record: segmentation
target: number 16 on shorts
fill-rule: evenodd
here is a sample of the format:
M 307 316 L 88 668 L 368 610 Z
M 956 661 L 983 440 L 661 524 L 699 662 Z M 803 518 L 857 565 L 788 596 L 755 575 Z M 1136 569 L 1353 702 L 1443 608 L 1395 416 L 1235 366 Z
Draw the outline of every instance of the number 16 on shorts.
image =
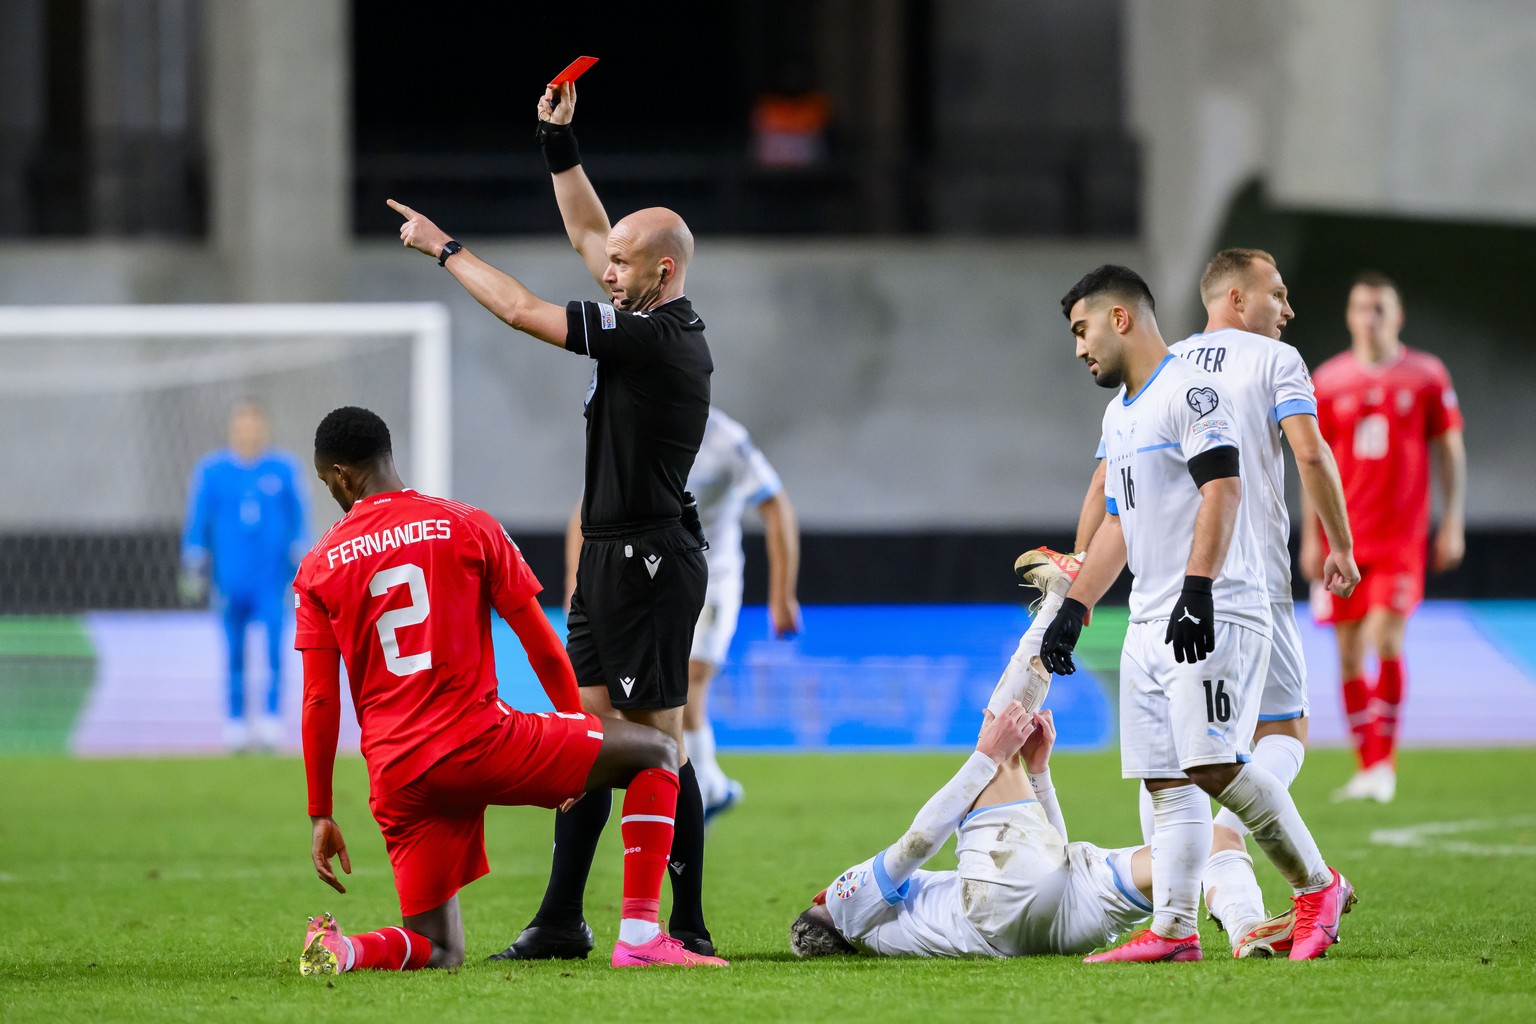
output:
M 1231 721 L 1232 709 L 1231 699 L 1226 689 L 1226 679 L 1211 680 L 1206 678 L 1203 682 L 1207 713 L 1207 720 L 1212 723 L 1225 723 Z

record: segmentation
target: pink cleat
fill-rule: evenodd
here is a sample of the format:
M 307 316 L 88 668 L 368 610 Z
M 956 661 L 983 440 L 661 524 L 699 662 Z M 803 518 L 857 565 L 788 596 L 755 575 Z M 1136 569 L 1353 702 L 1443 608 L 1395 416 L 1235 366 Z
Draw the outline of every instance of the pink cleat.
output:
M 662 966 L 697 967 L 704 966 L 728 967 L 728 961 L 718 957 L 696 954 L 687 950 L 681 941 L 664 932 L 648 941 L 635 946 L 619 940 L 614 947 L 611 963 L 614 968 Z
M 1131 933 L 1126 941 L 1103 952 L 1090 955 L 1084 958 L 1085 963 L 1142 962 L 1182 962 L 1199 961 L 1204 959 L 1198 933 L 1192 933 L 1184 938 L 1171 939 L 1159 935 L 1149 929 L 1142 929 Z
M 1324 956 L 1329 946 L 1339 941 L 1338 934 L 1342 915 L 1349 912 L 1357 901 L 1353 888 L 1350 882 L 1334 869 L 1329 868 L 1333 881 L 1326 889 L 1294 897 L 1295 917 L 1294 939 L 1289 955 L 1290 960 L 1307 960 Z
M 305 943 L 299 958 L 299 968 L 302 975 L 320 975 L 337 974 L 348 970 L 351 966 L 353 959 L 351 946 L 331 914 L 325 913 L 318 918 L 309 916 Z

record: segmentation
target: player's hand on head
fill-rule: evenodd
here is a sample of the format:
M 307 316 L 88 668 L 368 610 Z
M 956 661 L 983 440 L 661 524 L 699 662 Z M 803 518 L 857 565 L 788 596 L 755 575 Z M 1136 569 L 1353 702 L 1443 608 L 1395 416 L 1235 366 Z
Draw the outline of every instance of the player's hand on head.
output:
M 538 102 L 537 111 L 539 120 L 558 125 L 570 124 L 573 117 L 576 100 L 575 82 L 567 82 L 556 86 L 548 86 Z
M 1328 590 L 1337 597 L 1348 598 L 1360 581 L 1361 576 L 1360 571 L 1352 556 L 1330 552 L 1324 562 L 1322 578 Z
M 440 256 L 443 246 L 450 240 L 450 236 L 444 232 L 431 221 L 413 209 L 392 199 L 386 199 L 387 205 L 405 219 L 400 228 L 400 235 L 403 245 L 435 258 Z
M 350 860 L 341 831 L 334 819 L 327 817 L 314 817 L 312 835 L 312 860 L 319 878 L 340 893 L 345 893 L 346 889 L 333 870 L 331 863 L 332 857 L 338 857 L 343 873 L 351 874 Z
M 1046 669 L 1055 675 L 1069 675 L 1075 672 L 1072 655 L 1081 633 L 1088 610 L 1081 602 L 1067 597 L 1044 633 L 1039 656 Z

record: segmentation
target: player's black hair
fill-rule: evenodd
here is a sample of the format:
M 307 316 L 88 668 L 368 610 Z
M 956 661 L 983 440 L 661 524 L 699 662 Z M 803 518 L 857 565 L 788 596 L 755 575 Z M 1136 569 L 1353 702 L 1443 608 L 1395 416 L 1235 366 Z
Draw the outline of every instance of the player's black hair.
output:
M 809 908 L 792 923 L 790 931 L 790 943 L 792 951 L 799 957 L 807 958 L 857 953 L 857 949 L 844 938 L 831 924 L 816 913 L 816 908 Z
M 1149 310 L 1155 312 L 1155 301 L 1149 287 L 1141 276 L 1129 268 L 1121 265 L 1105 264 L 1084 275 L 1061 300 L 1062 314 L 1070 320 L 1072 307 L 1079 301 L 1088 297 L 1102 294 L 1129 302 L 1145 302 Z
M 1351 284 L 1351 288 L 1358 286 L 1365 286 L 1375 288 L 1385 288 L 1390 289 L 1401 294 L 1395 281 L 1385 273 L 1372 269 L 1366 269 L 1356 275 Z
M 387 426 L 378 415 L 369 410 L 353 406 L 337 408 L 326 415 L 317 428 L 315 436 L 315 455 L 323 460 L 351 466 L 362 466 L 392 454 L 391 436 Z

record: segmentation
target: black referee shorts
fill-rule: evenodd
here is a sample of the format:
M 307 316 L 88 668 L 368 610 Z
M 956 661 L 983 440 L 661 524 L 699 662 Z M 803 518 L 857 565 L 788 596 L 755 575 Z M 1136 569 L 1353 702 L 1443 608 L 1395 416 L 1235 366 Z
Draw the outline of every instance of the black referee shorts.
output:
M 568 617 L 567 649 L 579 686 L 605 685 L 615 709 L 657 710 L 685 705 L 688 695 L 688 663 L 695 625 L 703 606 L 708 571 L 698 540 L 680 524 L 671 523 L 649 530 L 608 536 L 605 531 L 591 531 L 583 540 L 578 565 L 577 580 Z

